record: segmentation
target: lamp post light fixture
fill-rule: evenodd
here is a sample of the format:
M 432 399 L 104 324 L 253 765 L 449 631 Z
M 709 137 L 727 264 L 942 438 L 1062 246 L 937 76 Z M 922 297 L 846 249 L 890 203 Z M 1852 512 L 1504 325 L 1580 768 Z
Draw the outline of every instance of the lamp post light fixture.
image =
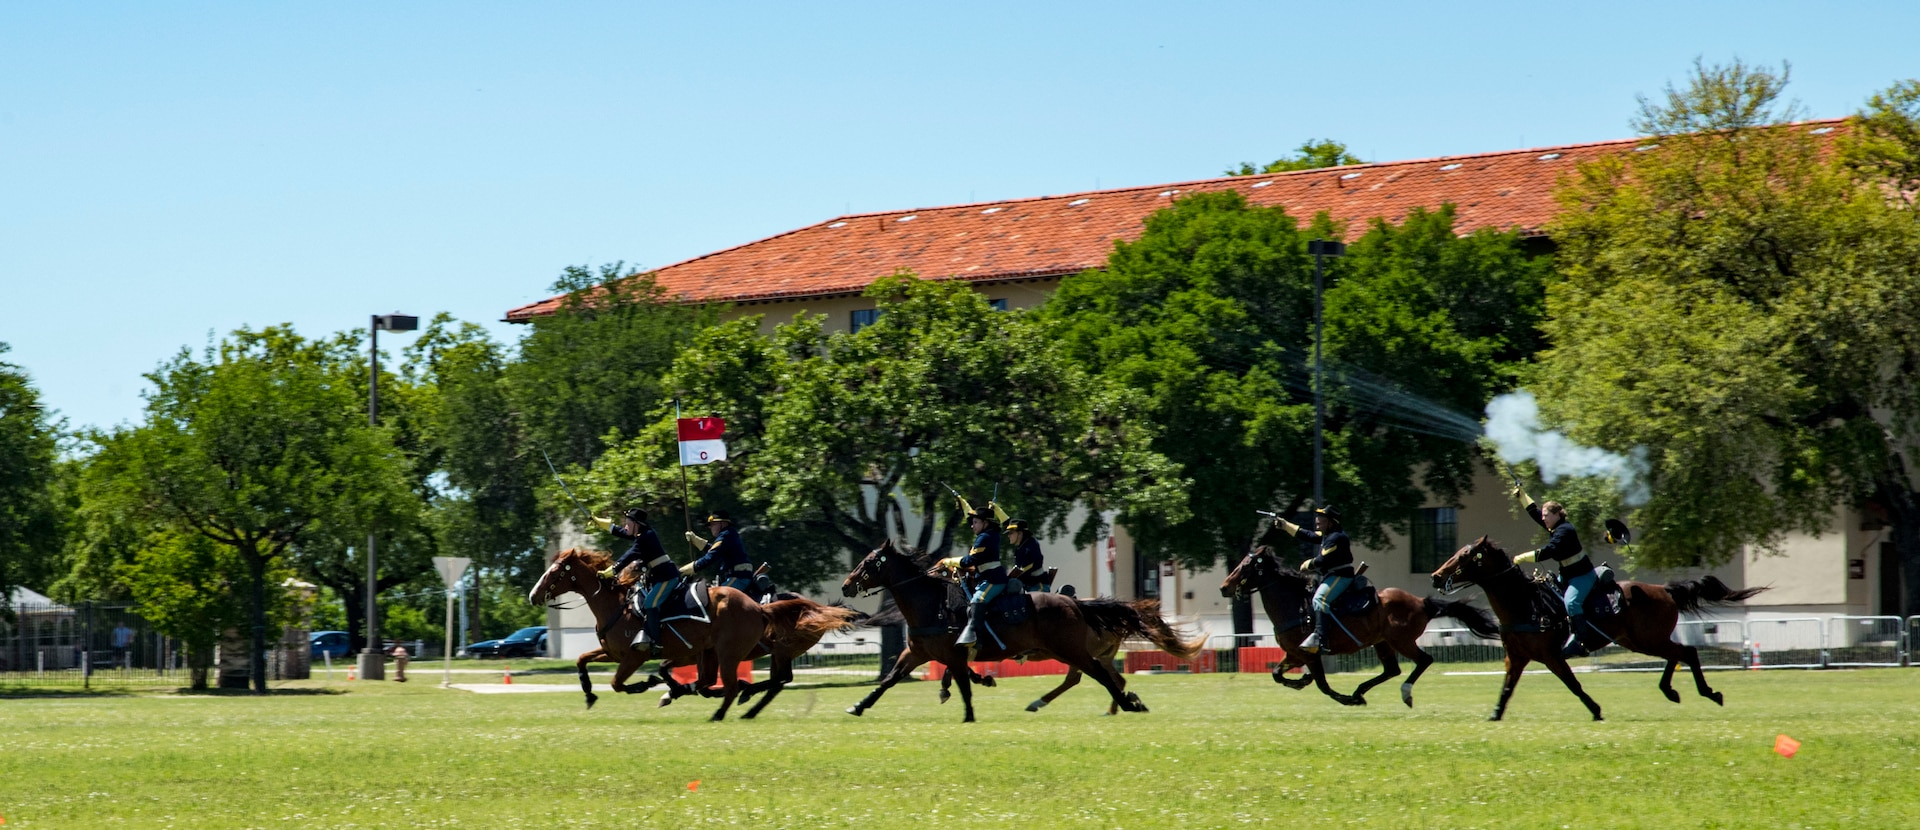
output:
M 1323 315 L 1324 259 L 1328 257 L 1339 257 L 1344 255 L 1346 247 L 1341 241 L 1315 239 L 1308 242 L 1307 250 L 1314 258 L 1314 401 L 1313 501 L 1316 508 L 1325 507 L 1323 461 L 1324 450 L 1323 427 L 1325 409 L 1323 351 Z
M 366 549 L 367 557 L 367 572 L 365 606 L 367 639 L 365 648 L 358 656 L 358 678 L 365 680 L 384 680 L 384 655 L 380 647 L 376 600 L 377 592 L 376 529 L 369 527 Z M 396 332 L 418 330 L 418 317 L 395 313 L 388 315 L 372 315 L 370 326 L 370 386 L 368 409 L 370 426 L 378 426 L 378 389 L 379 361 L 378 332 L 384 330 Z

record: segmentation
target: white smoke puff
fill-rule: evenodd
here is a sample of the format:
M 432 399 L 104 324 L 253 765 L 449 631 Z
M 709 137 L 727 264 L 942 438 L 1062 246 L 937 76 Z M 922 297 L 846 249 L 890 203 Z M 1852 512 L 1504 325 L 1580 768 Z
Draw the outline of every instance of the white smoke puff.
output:
M 1510 465 L 1533 459 L 1545 483 L 1552 484 L 1565 477 L 1598 477 L 1612 480 L 1629 506 L 1644 505 L 1651 495 L 1647 480 L 1651 470 L 1646 448 L 1640 447 L 1625 455 L 1579 444 L 1560 432 L 1541 426 L 1536 397 L 1525 389 L 1495 397 L 1488 405 L 1485 433 L 1495 444 L 1500 459 Z

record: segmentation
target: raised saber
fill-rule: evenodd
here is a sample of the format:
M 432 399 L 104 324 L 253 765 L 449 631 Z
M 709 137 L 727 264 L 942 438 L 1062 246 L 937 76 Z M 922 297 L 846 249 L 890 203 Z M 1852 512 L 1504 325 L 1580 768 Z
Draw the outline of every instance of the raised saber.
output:
M 577 497 L 565 483 L 558 473 L 557 469 L 546 452 L 541 448 L 542 455 L 554 478 L 566 494 L 581 511 L 588 521 L 590 526 L 595 524 L 592 514 Z

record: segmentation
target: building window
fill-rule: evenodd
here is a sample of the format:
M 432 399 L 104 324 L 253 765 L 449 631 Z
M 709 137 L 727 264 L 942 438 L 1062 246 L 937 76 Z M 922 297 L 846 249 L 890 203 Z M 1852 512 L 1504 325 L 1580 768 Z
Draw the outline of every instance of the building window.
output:
M 990 299 L 989 304 L 992 309 L 998 311 L 1004 311 L 1008 310 L 1008 300 L 1003 298 L 1001 299 Z
M 883 313 L 877 309 L 852 310 L 850 332 L 857 333 L 863 328 L 876 322 Z
M 1456 509 L 1448 507 L 1435 508 L 1423 508 L 1416 511 L 1410 534 L 1411 546 L 1411 572 L 1416 573 L 1430 573 L 1438 569 L 1455 552 L 1457 519 Z

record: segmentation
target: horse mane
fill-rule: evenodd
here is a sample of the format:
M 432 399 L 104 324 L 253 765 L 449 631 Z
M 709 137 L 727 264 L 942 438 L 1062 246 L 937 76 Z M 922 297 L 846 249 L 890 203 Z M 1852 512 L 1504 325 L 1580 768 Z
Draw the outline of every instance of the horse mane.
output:
M 893 551 L 906 557 L 917 568 L 923 572 L 931 569 L 938 561 L 932 553 L 913 546 L 896 544 Z M 946 583 L 947 605 L 950 611 L 964 608 L 968 602 L 968 595 L 958 583 Z M 869 625 L 883 624 L 869 620 Z M 895 623 L 904 622 L 903 615 Z
M 1271 546 L 1262 544 L 1257 547 L 1254 552 L 1257 556 L 1263 553 L 1272 560 L 1274 573 L 1280 579 L 1300 582 L 1303 587 L 1311 582 L 1312 576 L 1289 566 L 1281 559 Z
M 611 555 L 606 552 L 592 549 L 578 548 L 569 548 L 556 555 L 554 559 L 556 563 L 565 560 L 577 561 L 592 568 L 596 571 L 602 570 L 611 565 L 613 561 Z

